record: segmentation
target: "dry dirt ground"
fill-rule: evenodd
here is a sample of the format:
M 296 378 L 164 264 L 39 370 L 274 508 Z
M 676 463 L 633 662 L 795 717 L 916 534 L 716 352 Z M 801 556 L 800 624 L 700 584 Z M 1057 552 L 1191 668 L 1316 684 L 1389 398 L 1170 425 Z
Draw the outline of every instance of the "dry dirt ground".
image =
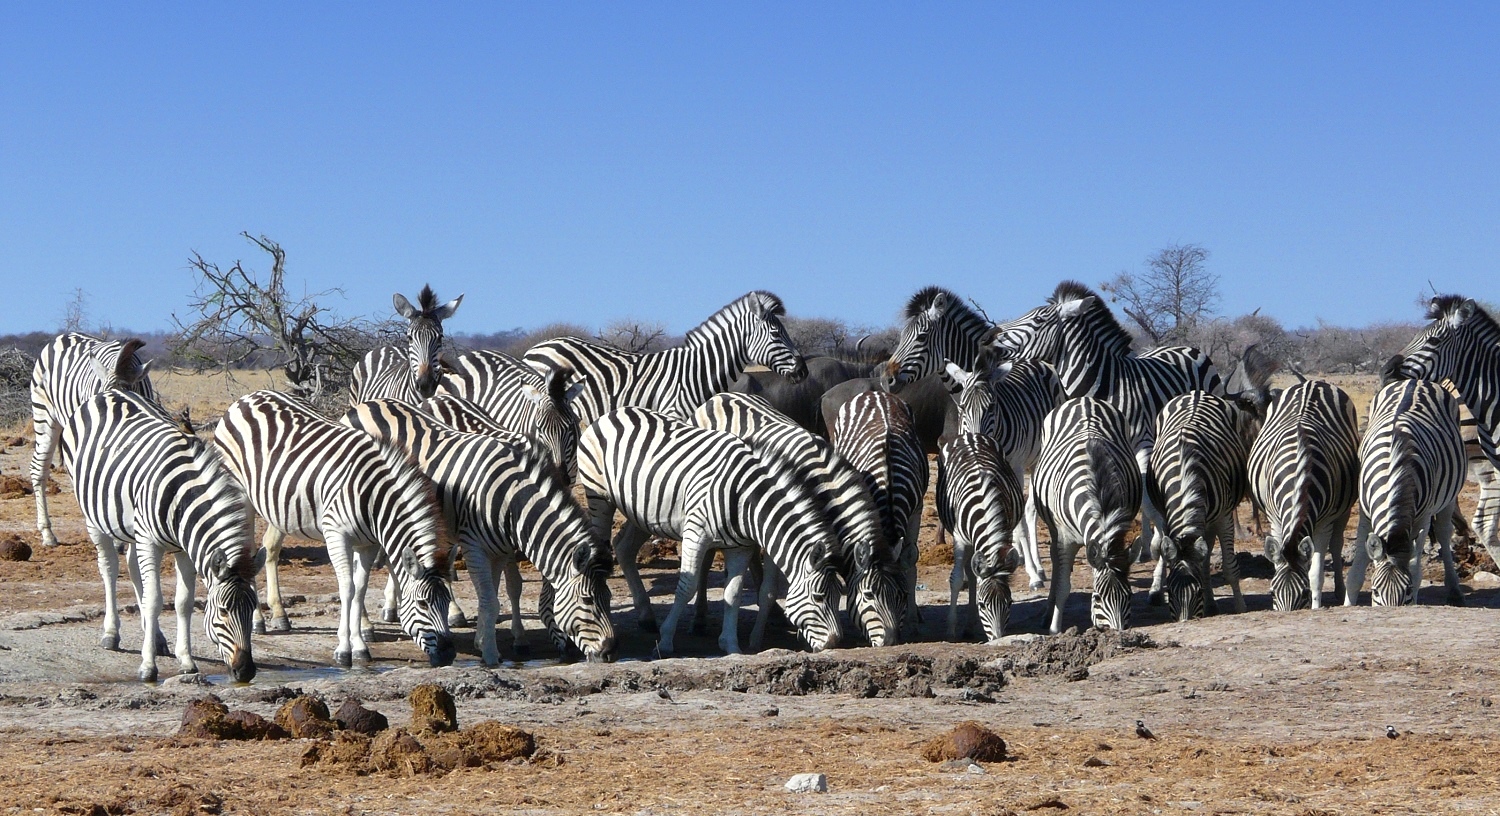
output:
M 94 557 L 64 476 L 52 504 L 61 546 L 0 567 L 0 813 L 858 813 L 1497 813 L 1500 800 L 1494 769 L 1500 754 L 1499 670 L 1489 649 L 1500 639 L 1500 587 L 1481 576 L 1466 578 L 1468 608 L 1443 607 L 1441 586 L 1424 588 L 1422 606 L 1396 610 L 1345 608 L 1279 614 L 1268 611 L 1267 572 L 1256 541 L 1240 541 L 1251 612 L 1177 625 L 1144 600 L 1150 564 L 1136 565 L 1135 630 L 1123 636 L 1086 632 L 1028 640 L 1046 627 L 1045 600 L 1018 581 L 1011 630 L 1024 635 L 1006 647 L 926 642 L 879 650 L 853 648 L 808 656 L 784 630 L 767 653 L 751 657 L 715 657 L 715 635 L 680 637 L 687 658 L 648 661 L 652 639 L 635 631 L 624 586 L 616 583 L 614 605 L 626 660 L 610 666 L 564 664 L 552 653 L 534 616 L 534 585 L 528 582 L 526 615 L 535 658 L 490 671 L 478 666 L 469 629 L 460 629 L 460 659 L 454 667 L 428 670 L 394 626 L 380 625 L 373 667 L 346 671 L 327 668 L 333 646 L 333 580 L 319 544 L 289 547 L 285 578 L 294 632 L 255 640 L 259 677 L 247 687 L 229 684 L 198 630 L 193 651 L 210 686 L 179 681 L 175 660 L 163 657 L 161 685 L 133 682 L 141 636 L 133 606 L 123 617 L 121 653 L 97 647 L 102 596 Z M 269 716 L 295 689 L 322 695 L 333 707 L 353 696 L 404 725 L 412 686 L 437 682 L 455 692 L 461 724 L 493 719 L 533 731 L 542 750 L 533 759 L 457 770 L 445 775 L 362 775 L 334 766 L 301 763 L 308 742 L 214 742 L 174 738 L 185 702 L 212 690 L 232 706 Z M 925 762 L 920 745 L 962 720 L 980 721 L 1006 738 L 1011 757 L 972 773 Z M 935 642 L 944 631 L 947 571 L 930 514 L 923 532 L 923 637 Z M 32 496 L 0 499 L 0 540 L 16 534 L 36 547 Z M 660 616 L 669 602 L 676 563 L 664 554 L 646 569 Z M 802 771 L 827 774 L 827 794 L 786 794 L 781 783 Z M 1086 627 L 1088 569 L 1078 569 L 1066 624 Z M 0 476 L 23 474 L 30 440 L 0 452 Z M 474 593 L 461 575 L 457 595 L 471 613 Z M 1135 736 L 1137 718 L 1156 732 L 1155 741 Z M 513 656 L 508 630 L 501 629 L 502 655 Z

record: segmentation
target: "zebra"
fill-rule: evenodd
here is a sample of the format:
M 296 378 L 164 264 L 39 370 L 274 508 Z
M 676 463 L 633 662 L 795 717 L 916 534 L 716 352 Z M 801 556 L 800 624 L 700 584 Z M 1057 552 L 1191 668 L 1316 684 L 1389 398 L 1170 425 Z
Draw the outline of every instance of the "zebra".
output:
M 458 397 L 477 405 L 488 417 L 501 427 L 530 436 L 549 453 L 550 457 L 569 483 L 576 478 L 576 453 L 579 430 L 579 421 L 567 403 L 582 388 L 566 386 L 572 369 L 562 368 L 541 373 L 514 357 L 494 350 L 477 350 L 460 355 L 439 382 L 436 394 Z
M 905 385 L 942 370 L 946 361 L 951 361 L 970 372 L 981 369 L 979 360 L 992 327 L 990 322 L 973 311 L 954 293 L 941 287 L 931 286 L 918 291 L 909 300 L 903 311 L 903 324 L 897 344 L 886 367 L 887 382 L 893 387 Z
M 424 285 L 415 307 L 399 292 L 392 297 L 396 312 L 408 321 L 406 347 L 404 351 L 396 346 L 382 346 L 368 352 L 352 370 L 350 388 L 351 405 L 378 398 L 392 398 L 413 402 L 432 396 L 439 382 L 441 366 L 439 357 L 444 337 L 442 323 L 456 312 L 463 298 L 462 294 L 454 300 L 441 304 L 429 285 Z
M 609 614 L 609 591 L 606 580 L 612 568 L 607 544 L 592 537 L 588 520 L 548 461 L 535 455 L 527 446 L 506 443 L 492 437 L 456 431 L 413 404 L 388 399 L 363 402 L 347 411 L 343 423 L 410 452 L 418 466 L 432 479 L 448 530 L 460 542 L 479 604 L 476 644 L 486 665 L 498 665 L 495 629 L 498 613 L 496 580 L 498 567 L 510 575 L 519 556 L 531 561 L 554 590 L 551 634 L 563 652 L 571 641 L 590 661 L 612 661 L 616 642 Z M 526 640 L 519 609 L 520 586 L 512 586 L 511 636 L 519 654 Z
M 253 578 L 260 565 L 255 548 L 252 522 L 242 490 L 211 448 L 192 434 L 184 433 L 159 405 L 145 395 L 111 389 L 84 401 L 63 426 L 61 436 L 88 532 L 95 545 L 106 598 L 101 646 L 118 649 L 120 621 L 115 589 L 119 566 L 117 545 L 128 545 L 127 562 L 139 603 L 143 633 L 139 679 L 149 682 L 157 680 L 156 656 L 166 648 L 158 624 L 162 604 L 159 568 L 163 554 L 173 553 L 176 566 L 176 653 L 183 674 L 198 672 L 191 650 L 191 621 L 197 577 L 202 575 L 208 590 L 204 611 L 205 631 L 236 682 L 249 682 L 256 673 L 250 635 L 258 602 Z
M 1012 321 L 996 325 L 985 343 L 1003 356 L 1034 357 L 1052 363 L 1066 398 L 1087 396 L 1109 402 L 1122 412 L 1135 441 L 1137 468 L 1145 479 L 1156 416 L 1169 399 L 1196 390 L 1224 396 L 1224 385 L 1209 356 L 1192 347 L 1159 347 L 1137 355 L 1131 351 L 1132 338 L 1100 297 L 1092 289 L 1075 281 L 1062 281 L 1045 304 Z M 1150 551 L 1154 526 L 1161 516 L 1148 495 L 1143 500 L 1142 530 L 1136 545 L 1143 560 Z
M 1468 467 L 1460 425 L 1458 401 L 1441 386 L 1427 380 L 1397 380 L 1384 385 L 1371 402 L 1368 427 L 1360 443 L 1359 500 L 1361 518 L 1345 586 L 1345 605 L 1355 605 L 1370 561 L 1376 563 L 1371 584 L 1371 601 L 1379 607 L 1415 603 L 1421 583 L 1422 556 L 1429 528 L 1438 540 L 1450 602 L 1464 605 L 1451 547 L 1452 519 Z
M 1271 527 L 1264 541 L 1266 555 L 1276 568 L 1271 583 L 1272 609 L 1283 611 L 1307 607 L 1322 608 L 1323 556 L 1331 550 L 1336 595 L 1344 594 L 1342 567 L 1343 536 L 1359 484 L 1358 433 L 1355 407 L 1346 393 L 1326 381 L 1308 380 L 1289 387 L 1271 404 L 1268 417 L 1249 450 L 1248 473 L 1253 500 L 1267 515 Z
M 725 390 L 749 364 L 761 364 L 797 383 L 806 376 L 806 365 L 781 324 L 785 309 L 780 298 L 770 292 L 752 291 L 727 305 L 686 334 L 683 346 L 643 355 L 569 337 L 543 341 L 525 353 L 524 360 L 541 372 L 564 372 L 582 386 L 570 404 L 582 422 L 592 422 L 607 411 L 626 406 L 643 407 L 688 422 L 699 405 L 712 395 Z
M 1012 601 L 1009 579 L 1021 560 L 1011 541 L 1022 507 L 1022 486 L 992 436 L 963 432 L 943 444 L 938 459 L 936 502 L 941 523 L 951 532 L 954 544 L 954 564 L 950 580 L 950 600 L 947 636 L 950 641 L 958 638 L 959 594 L 966 586 L 969 590 L 968 606 L 974 609 L 989 642 L 995 644 L 1004 636 Z
M 41 350 L 33 367 L 30 389 L 35 444 L 30 464 L 30 479 L 36 503 L 36 522 L 43 547 L 53 547 L 58 543 L 51 526 L 46 487 L 54 453 L 63 427 L 76 409 L 96 393 L 114 389 L 135 392 L 154 402 L 156 398 L 148 373 L 150 363 L 141 361 L 137 353 L 145 344 L 142 340 L 108 341 L 69 331 L 56 337 Z
M 650 632 L 657 627 L 635 557 L 647 534 L 680 540 L 681 563 L 674 605 L 660 629 L 659 654 L 673 653 L 675 629 L 685 605 L 693 599 L 705 556 L 710 549 L 723 548 L 726 562 L 725 615 L 719 646 L 728 653 L 739 653 L 737 626 L 739 589 L 752 552 L 759 549 L 789 582 L 785 611 L 814 652 L 836 646 L 842 638 L 841 622 L 831 600 L 841 592 L 834 558 L 839 546 L 836 534 L 791 470 L 757 458 L 747 443 L 727 433 L 699 428 L 648 409 L 627 406 L 599 416 L 581 435 L 579 449 L 579 483 L 584 489 L 596 535 L 608 537 L 616 508 L 628 522 L 615 539 L 615 555 L 632 593 L 640 627 Z
M 915 429 L 912 410 L 898 396 L 882 391 L 858 393 L 840 408 L 835 420 L 833 445 L 864 477 L 865 485 L 879 510 L 883 534 L 895 550 L 905 584 L 906 603 L 902 618 L 907 626 L 915 627 L 920 621 L 916 592 L 919 533 L 923 500 L 929 480 L 928 460 Z
M 1255 423 L 1254 413 L 1227 399 L 1197 390 L 1170 399 L 1157 417 L 1145 488 L 1162 515 L 1161 552 L 1151 594 L 1162 593 L 1162 573 L 1171 565 L 1164 598 L 1176 618 L 1182 621 L 1217 613 L 1209 576 L 1209 557 L 1216 538 L 1221 550 L 1223 574 L 1233 593 L 1234 611 L 1242 614 L 1246 608 L 1239 582 L 1238 566 L 1234 552 L 1236 507 L 1248 491 L 1247 458 Z
M 996 440 L 1002 457 L 1012 469 L 1018 483 L 1030 483 L 1025 474 L 1035 466 L 1040 443 L 1041 429 L 1046 416 L 1061 401 L 1061 389 L 1055 374 L 1048 364 L 1035 360 L 1006 360 L 991 368 L 987 359 L 981 359 L 979 368 L 972 372 L 946 359 L 940 377 L 957 407 L 962 432 L 985 434 Z M 1032 590 L 1042 588 L 1046 579 L 1036 535 L 1036 511 L 1034 490 L 1027 490 L 1023 519 L 1018 520 L 1015 535 Z
M 1083 547 L 1094 574 L 1091 607 L 1091 621 L 1097 628 L 1125 629 L 1130 619 L 1130 594 L 1128 583 L 1132 552 L 1125 539 L 1133 520 L 1139 512 L 1143 491 L 1141 478 L 1132 458 L 1133 436 L 1125 417 L 1114 405 L 1091 397 L 1067 399 L 1048 415 L 1043 427 L 1041 448 L 1033 479 L 1039 513 L 1050 531 L 1053 574 L 1049 600 L 1052 607 L 1050 634 L 1060 633 L 1064 608 L 1071 590 L 1071 571 L 1078 548 Z
M 446 619 L 452 593 L 445 582 L 448 555 L 442 515 L 429 481 L 398 449 L 318 415 L 307 403 L 279 392 L 261 390 L 245 396 L 230 405 L 214 432 L 214 440 L 228 467 L 244 487 L 250 504 L 269 524 L 265 537 L 267 596 L 273 628 L 289 628 L 281 597 L 277 561 L 286 533 L 325 542 L 338 582 L 341 608 L 335 662 L 344 667 L 371 659 L 361 625 L 369 572 L 377 553 L 383 554 L 400 587 L 399 617 L 404 631 L 418 643 L 433 666 L 452 664 L 455 649 Z
M 1400 378 L 1451 382 L 1474 418 L 1478 444 L 1491 467 L 1500 467 L 1500 326 L 1489 313 L 1472 299 L 1457 295 L 1438 295 L 1429 301 L 1425 316 L 1431 323 L 1416 334 L 1391 364 L 1391 373 Z M 1490 555 L 1500 562 L 1500 524 L 1496 524 L 1496 512 L 1500 505 L 1493 493 L 1482 492 L 1474 526 Z
M 905 604 L 904 589 L 890 544 L 883 534 L 879 512 L 864 484 L 864 477 L 827 442 L 773 409 L 763 397 L 724 392 L 711 398 L 695 412 L 695 423 L 701 427 L 727 432 L 745 440 L 758 455 L 792 469 L 812 495 L 815 504 L 824 509 L 838 539 L 837 564 L 847 592 L 850 615 L 872 646 L 894 645 L 898 634 L 899 615 Z M 756 629 L 751 641 L 751 650 L 759 650 L 769 604 L 763 594 Z

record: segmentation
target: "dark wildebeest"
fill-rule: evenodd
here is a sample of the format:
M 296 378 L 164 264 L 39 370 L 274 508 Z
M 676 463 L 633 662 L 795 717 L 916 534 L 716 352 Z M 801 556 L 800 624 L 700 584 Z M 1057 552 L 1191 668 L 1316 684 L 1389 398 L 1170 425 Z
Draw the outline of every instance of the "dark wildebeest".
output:
M 805 358 L 807 376 L 801 381 L 796 383 L 772 371 L 743 371 L 728 388 L 729 392 L 760 396 L 775 409 L 809 431 L 827 437 L 829 427 L 820 408 L 820 401 L 827 391 L 849 380 L 864 377 L 871 373 L 871 365 L 849 362 L 826 356 Z

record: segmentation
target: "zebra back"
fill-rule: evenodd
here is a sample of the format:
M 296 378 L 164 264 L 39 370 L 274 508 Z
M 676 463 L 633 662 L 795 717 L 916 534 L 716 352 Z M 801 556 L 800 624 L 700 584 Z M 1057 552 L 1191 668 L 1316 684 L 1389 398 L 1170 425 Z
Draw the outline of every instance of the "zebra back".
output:
M 1444 389 L 1431 381 L 1403 380 L 1386 384 L 1371 402 L 1368 429 L 1360 443 L 1359 505 L 1370 526 L 1370 550 L 1377 560 L 1385 558 L 1385 549 L 1405 551 L 1422 544 L 1418 540 L 1425 532 L 1415 526 L 1455 502 L 1465 479 L 1467 462 L 1460 425 L 1458 402 Z
M 381 347 L 366 354 L 352 372 L 351 385 L 351 404 L 370 399 L 393 398 L 413 402 L 432 396 L 440 377 L 440 354 L 444 336 L 442 322 L 454 314 L 462 301 L 464 295 L 441 305 L 430 286 L 424 285 L 419 295 L 418 303 L 415 307 L 399 292 L 392 297 L 395 311 L 408 321 L 405 350 L 390 346 Z
M 977 370 L 984 340 L 991 328 L 990 323 L 972 310 L 954 292 L 935 286 L 921 289 L 910 298 L 903 312 L 903 323 L 899 339 L 885 372 L 899 384 L 908 383 L 942 370 L 945 360 L 953 361 L 967 370 Z
M 732 302 L 688 332 L 681 347 L 650 353 L 634 353 L 575 338 L 557 338 L 537 344 L 523 358 L 540 372 L 559 371 L 581 386 L 572 406 L 582 421 L 591 422 L 609 410 L 629 406 L 648 408 L 682 420 L 690 420 L 698 405 L 714 394 L 725 390 L 749 364 L 759 364 L 798 382 L 806 373 L 805 364 L 780 322 L 786 311 L 780 299 L 770 292 L 753 291 Z
M 1012 531 L 1019 521 L 1022 507 L 1022 488 L 1009 464 L 1003 461 L 996 443 L 988 436 L 971 433 L 961 433 L 943 444 L 938 459 L 936 498 L 939 517 L 944 527 L 971 545 L 975 552 L 974 573 L 982 578 L 1012 572 L 1019 561 L 1019 556 L 1012 546 Z
M 445 374 L 438 386 L 437 394 L 458 397 L 473 403 L 501 427 L 533 437 L 551 453 L 552 460 L 570 481 L 576 476 L 576 454 L 579 430 L 578 421 L 570 406 L 566 382 L 568 375 L 563 369 L 542 374 L 516 358 L 498 351 L 479 350 L 460 355 L 451 371 Z
M 1248 451 L 1245 429 L 1248 420 L 1237 406 L 1221 397 L 1196 390 L 1169 400 L 1157 419 L 1154 446 L 1150 456 L 1146 487 L 1156 507 L 1162 512 L 1167 540 L 1163 544 L 1163 556 L 1170 561 L 1178 561 L 1180 548 L 1192 549 L 1191 558 L 1208 558 L 1209 523 L 1233 511 L 1248 489 L 1246 470 Z
M 462 397 L 444 393 L 440 393 L 420 404 L 421 409 L 453 430 L 492 437 L 508 444 L 526 446 L 549 458 L 550 463 L 551 451 L 532 436 L 502 426 L 476 404 Z
M 1045 515 L 1061 539 L 1086 543 L 1088 561 L 1097 570 L 1104 569 L 1125 552 L 1124 539 L 1141 504 L 1142 484 L 1132 451 L 1131 435 L 1123 414 L 1108 403 L 1087 397 L 1066 400 L 1047 416 L 1043 429 L 1042 444 L 1033 478 L 1039 511 Z
M 104 340 L 69 331 L 56 337 L 43 348 L 34 364 L 30 387 L 33 418 L 39 439 L 51 424 L 65 425 L 74 412 L 95 394 L 110 390 L 131 391 L 155 402 L 156 396 L 148 374 L 149 363 L 143 363 L 137 352 L 146 344 L 137 338 L 124 341 Z
M 883 391 L 859 393 L 841 407 L 835 421 L 835 447 L 851 465 L 863 474 L 866 488 L 879 510 L 883 532 L 887 540 L 895 544 L 905 541 L 909 527 L 919 515 L 929 476 L 928 461 L 916 430 L 911 408 L 897 396 Z
M 412 376 L 408 370 L 403 350 L 395 346 L 381 346 L 368 351 L 352 369 L 350 383 L 350 404 L 354 405 L 366 400 L 384 398 L 399 399 L 405 401 L 415 401 L 420 399 Z

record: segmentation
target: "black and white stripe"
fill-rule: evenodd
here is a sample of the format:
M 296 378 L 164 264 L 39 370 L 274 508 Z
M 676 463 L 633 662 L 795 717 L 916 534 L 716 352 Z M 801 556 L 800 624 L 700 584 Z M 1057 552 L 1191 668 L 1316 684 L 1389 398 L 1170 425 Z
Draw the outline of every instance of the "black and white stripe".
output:
M 30 464 L 30 478 L 35 498 L 38 529 L 43 547 L 51 547 L 58 543 L 51 526 L 47 503 L 46 484 L 62 428 L 77 408 L 97 393 L 114 389 L 131 391 L 154 401 L 155 395 L 148 374 L 149 363 L 143 363 L 136 352 L 145 345 L 141 340 L 109 341 L 71 332 L 57 336 L 41 350 L 33 369 L 30 388 L 35 445 Z M 64 464 L 68 454 L 64 447 Z
M 928 460 L 917 432 L 912 410 L 900 397 L 883 391 L 859 393 L 839 408 L 833 430 L 833 443 L 836 450 L 864 476 L 865 486 L 879 510 L 883 534 L 892 545 L 905 583 L 906 606 L 902 613 L 904 624 L 913 627 L 920 621 L 916 596 L 918 540 L 923 501 L 929 478 Z
M 369 573 L 378 553 L 383 555 L 400 587 L 399 619 L 403 628 L 421 647 L 433 666 L 450 664 L 456 654 L 446 619 L 452 593 L 446 583 L 448 553 L 442 515 L 429 481 L 400 450 L 353 429 L 325 419 L 300 400 L 274 391 L 257 391 L 232 403 L 215 431 L 215 442 L 230 470 L 242 484 L 253 508 L 267 520 L 267 598 L 273 621 L 286 628 L 276 563 L 285 533 L 325 542 L 338 581 L 341 609 L 335 660 L 346 667 L 355 659 L 370 659 L 361 625 Z
M 1094 575 L 1090 617 L 1095 627 L 1121 629 L 1128 627 L 1130 612 L 1129 570 L 1132 558 L 1126 535 L 1141 505 L 1142 481 L 1133 456 L 1133 436 L 1123 414 L 1111 404 L 1089 397 L 1069 399 L 1057 407 L 1044 422 L 1042 445 L 1033 479 L 1040 514 L 1050 530 L 1053 573 L 1050 591 L 1052 614 L 1049 632 L 1060 633 L 1064 608 L 1071 589 L 1071 571 L 1078 549 L 1083 548 Z
M 1210 556 L 1215 539 L 1221 548 L 1223 573 L 1232 590 L 1235 612 L 1245 612 L 1234 548 L 1234 513 L 1248 489 L 1246 469 L 1254 419 L 1232 401 L 1197 390 L 1171 399 L 1158 416 L 1145 487 L 1162 516 L 1158 569 L 1152 585 L 1153 596 L 1162 591 L 1163 566 L 1170 568 L 1166 580 L 1166 600 L 1176 619 L 1183 620 L 1216 614 L 1209 573 Z
M 894 384 L 904 385 L 940 371 L 949 360 L 969 372 L 980 369 L 979 358 L 984 348 L 984 341 L 992 329 L 991 323 L 970 309 L 954 292 L 934 286 L 920 290 L 911 297 L 903 311 L 903 324 L 897 344 L 886 367 L 886 375 Z
M 160 634 L 158 620 L 162 607 L 160 579 L 161 558 L 168 553 L 175 555 L 176 575 L 177 656 L 183 673 L 198 672 L 191 653 L 191 624 L 197 576 L 202 575 L 208 590 L 204 612 L 206 632 L 236 681 L 249 682 L 256 673 L 251 646 L 252 621 L 258 605 L 253 579 L 258 565 L 250 516 L 243 492 L 213 450 L 195 436 L 184 432 L 154 401 L 133 392 L 112 390 L 96 395 L 79 406 L 62 431 L 63 444 L 71 453 L 71 472 L 86 526 L 95 544 L 106 597 L 102 644 L 112 650 L 119 645 L 119 614 L 115 591 L 119 548 L 129 545 L 128 561 L 141 612 L 143 635 L 140 680 L 155 681 Z
M 647 534 L 679 540 L 681 562 L 675 601 L 659 635 L 660 654 L 672 654 L 676 626 L 685 607 L 693 598 L 705 558 L 712 549 L 723 549 L 726 563 L 725 614 L 720 646 L 729 653 L 739 652 L 737 626 L 739 590 L 752 553 L 759 549 L 789 582 L 785 612 L 814 651 L 837 646 L 843 633 L 833 600 L 841 592 L 834 556 L 839 546 L 837 537 L 793 472 L 756 457 L 749 444 L 727 433 L 699 428 L 646 409 L 627 406 L 598 417 L 581 435 L 579 450 L 579 483 L 585 491 L 596 534 L 608 537 L 616 508 L 628 521 L 615 541 L 616 558 L 630 587 L 641 627 L 654 628 L 654 617 L 636 565 L 636 555 Z
M 1404 380 L 1387 383 L 1372 400 L 1367 430 L 1360 444 L 1359 502 L 1361 517 L 1346 584 L 1345 604 L 1356 604 L 1367 566 L 1373 559 L 1375 566 L 1371 579 L 1371 599 L 1375 606 L 1391 606 L 1414 603 L 1421 584 L 1423 552 L 1430 530 L 1439 543 L 1450 600 L 1462 606 L 1463 599 L 1451 548 L 1452 518 L 1467 469 L 1457 400 L 1440 385 L 1424 380 Z
M 464 399 L 476 405 L 499 426 L 531 437 L 548 452 L 552 460 L 570 483 L 576 476 L 576 453 L 579 430 L 578 420 L 568 403 L 570 393 L 576 394 L 578 389 L 569 390 L 567 384 L 571 370 L 560 369 L 541 374 L 522 361 L 498 351 L 480 350 L 459 355 L 451 369 L 442 376 L 436 395 L 450 395 Z
M 966 586 L 969 590 L 968 606 L 973 609 L 988 641 L 995 644 L 1004 635 L 1012 600 L 1009 579 L 1021 559 L 1012 541 L 1013 530 L 1017 529 L 1022 505 L 1021 485 L 1009 463 L 1004 461 L 995 440 L 986 434 L 962 433 L 942 444 L 939 454 L 936 496 L 938 515 L 944 527 L 950 531 L 954 544 L 954 563 L 950 581 L 950 603 L 947 634 L 949 641 L 958 638 L 959 595 Z
M 570 405 L 581 421 L 587 423 L 612 409 L 628 406 L 647 408 L 685 421 L 690 420 L 696 408 L 712 395 L 724 391 L 747 366 L 756 363 L 797 381 L 806 375 L 806 367 L 780 321 L 785 312 L 781 299 L 769 292 L 753 291 L 730 303 L 686 334 L 683 346 L 654 353 L 637 354 L 574 338 L 559 338 L 539 343 L 525 354 L 524 360 L 541 372 L 561 372 L 581 386 Z
M 419 295 L 418 305 L 414 306 L 399 292 L 392 297 L 396 312 L 408 321 L 406 345 L 404 349 L 393 346 L 384 346 L 371 350 L 357 363 L 352 372 L 350 388 L 351 405 L 370 399 L 393 398 L 415 403 L 433 394 L 440 376 L 440 354 L 444 336 L 442 322 L 454 314 L 462 301 L 463 295 L 442 305 L 430 287 L 425 285 Z
M 1007 360 L 991 368 L 982 357 L 979 369 L 971 372 L 951 361 L 946 363 L 940 377 L 957 406 L 962 432 L 986 434 L 995 440 L 1002 457 L 1011 466 L 1018 483 L 1023 483 L 1029 470 L 1033 469 L 1040 448 L 1041 430 L 1046 417 L 1062 399 L 1060 384 L 1049 364 L 1036 360 Z M 1034 494 L 1032 490 L 1027 493 L 1023 519 L 1019 520 L 1015 533 L 1018 548 L 1033 589 L 1042 588 L 1046 579 L 1036 535 L 1036 514 Z
M 1271 583 L 1272 609 L 1321 608 L 1324 556 L 1331 551 L 1335 594 L 1343 595 L 1342 554 L 1343 536 L 1359 485 L 1358 434 L 1355 406 L 1345 392 L 1326 381 L 1308 380 L 1285 390 L 1271 405 L 1267 420 L 1250 448 L 1248 468 L 1252 497 L 1269 519 L 1270 531 L 1265 540 L 1265 553 L 1276 569 Z
M 616 642 L 609 614 L 609 592 L 606 581 L 612 567 L 606 540 L 593 538 L 586 518 L 548 460 L 536 456 L 527 445 L 508 444 L 496 438 L 455 430 L 413 404 L 392 400 L 375 400 L 357 404 L 344 416 L 343 423 L 406 450 L 433 482 L 449 531 L 462 546 L 467 569 L 479 601 L 476 641 L 486 666 L 499 663 L 494 629 L 498 617 L 497 576 L 524 556 L 553 587 L 552 636 L 562 646 L 572 643 L 590 660 L 613 660 Z M 512 636 L 519 652 L 526 639 L 517 606 L 513 604 Z
M 858 628 L 874 646 L 893 645 L 897 639 L 901 611 L 904 607 L 904 588 L 891 546 L 882 531 L 879 511 L 864 484 L 864 477 L 824 439 L 809 432 L 779 412 L 760 396 L 728 393 L 712 396 L 695 414 L 695 422 L 701 427 L 727 432 L 746 440 L 757 454 L 793 471 L 831 522 L 838 541 L 837 564 L 848 594 L 848 609 Z M 764 600 L 751 645 L 757 651 L 768 605 Z

